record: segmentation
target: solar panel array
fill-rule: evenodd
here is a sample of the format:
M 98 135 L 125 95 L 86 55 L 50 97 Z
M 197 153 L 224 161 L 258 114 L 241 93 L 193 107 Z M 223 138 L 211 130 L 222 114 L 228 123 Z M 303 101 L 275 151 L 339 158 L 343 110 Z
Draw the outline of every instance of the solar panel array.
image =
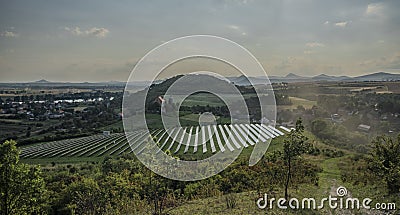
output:
M 282 135 L 286 132 L 290 132 L 292 130 L 282 126 L 275 128 L 271 126 L 262 124 L 231 124 L 229 125 L 211 125 L 187 127 L 180 127 L 172 128 L 168 130 L 138 131 L 125 134 L 123 133 L 116 133 L 108 136 L 100 135 L 64 140 L 32 145 L 22 148 L 21 157 L 26 158 L 73 157 L 85 157 L 111 155 L 120 155 L 124 153 L 130 153 L 134 152 L 139 153 L 144 150 L 149 137 L 155 139 L 158 143 L 161 150 L 168 150 L 173 153 L 177 153 L 181 151 L 184 153 L 206 153 L 210 151 L 215 154 L 218 151 L 225 152 L 253 146 L 259 142 L 264 142 Z

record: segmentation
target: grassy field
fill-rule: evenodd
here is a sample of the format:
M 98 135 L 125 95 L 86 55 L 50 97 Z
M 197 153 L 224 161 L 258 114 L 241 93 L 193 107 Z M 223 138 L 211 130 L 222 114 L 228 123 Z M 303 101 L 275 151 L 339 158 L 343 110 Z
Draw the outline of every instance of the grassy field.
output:
M 289 98 L 292 103 L 292 105 L 284 105 L 278 106 L 278 108 L 285 109 L 291 109 L 289 110 L 295 109 L 299 106 L 303 106 L 304 108 L 309 109 L 313 107 L 313 106 L 317 104 L 317 102 L 315 101 L 308 100 L 303 98 L 295 97 L 289 97 Z
M 191 95 L 185 99 L 183 103 L 181 104 L 184 106 L 196 106 L 194 105 L 205 106 L 207 105 L 212 106 L 221 106 L 225 104 L 216 96 L 209 93 L 198 93 L 200 94 Z
M 43 158 L 26 159 L 22 159 L 20 160 L 24 163 L 45 166 L 51 165 L 51 163 L 60 164 L 76 164 L 89 162 L 90 163 L 94 162 L 97 163 L 101 162 L 104 158 L 104 156 L 102 157 L 63 157 Z
M 122 121 L 119 121 L 115 123 L 101 128 L 98 130 L 110 131 L 114 130 L 118 130 L 123 131 L 124 127 L 123 129 L 123 125 Z

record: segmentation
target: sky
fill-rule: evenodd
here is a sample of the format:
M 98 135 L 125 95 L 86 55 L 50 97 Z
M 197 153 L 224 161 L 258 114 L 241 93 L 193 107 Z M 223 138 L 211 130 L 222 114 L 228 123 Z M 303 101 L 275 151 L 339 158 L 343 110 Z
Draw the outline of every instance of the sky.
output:
M 400 1 L 336 0 L 274 0 L 268 1 L 258 0 L 211 0 L 199 1 L 177 0 L 164 1 L 160 0 L 139 1 L 125 0 L 117 1 L 95 0 L 60 0 L 10 1 L 0 0 L 0 82 L 24 82 L 40 80 L 77 82 L 126 81 L 134 66 L 145 54 L 160 44 L 178 37 L 200 34 L 220 36 L 238 43 L 250 51 L 262 64 L 268 75 L 284 76 L 289 73 L 307 76 L 312 76 L 321 74 L 354 76 L 381 71 L 400 74 Z

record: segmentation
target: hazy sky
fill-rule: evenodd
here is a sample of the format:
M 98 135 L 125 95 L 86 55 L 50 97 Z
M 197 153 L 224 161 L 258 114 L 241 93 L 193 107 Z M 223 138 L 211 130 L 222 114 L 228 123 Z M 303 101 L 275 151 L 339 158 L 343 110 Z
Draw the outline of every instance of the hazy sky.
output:
M 0 0 L 0 82 L 31 81 L 42 79 L 53 81 L 108 81 L 113 80 L 126 81 L 135 63 L 150 50 L 166 41 L 183 36 L 197 34 L 209 34 L 224 37 L 239 43 L 252 52 L 262 64 L 269 75 L 285 75 L 291 72 L 296 74 L 309 76 L 324 73 L 330 75 L 345 75 L 352 76 L 380 71 L 400 73 L 400 1 L 331 0 L 327 1 L 318 0 L 230 1 L 205 0 L 201 1 L 174 0 L 170 1 L 103 1 L 99 0 L 87 1 L 60 1 L 56 0 L 40 1 Z

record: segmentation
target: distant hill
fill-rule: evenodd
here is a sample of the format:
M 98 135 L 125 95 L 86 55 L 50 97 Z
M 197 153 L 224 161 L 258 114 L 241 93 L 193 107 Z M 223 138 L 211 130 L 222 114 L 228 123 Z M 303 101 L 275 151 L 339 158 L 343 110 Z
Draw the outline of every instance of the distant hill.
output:
M 316 76 L 310 77 L 301 76 L 293 73 L 290 73 L 285 76 L 269 76 L 270 83 L 275 83 L 286 82 L 290 83 L 301 82 L 310 82 L 339 81 L 347 82 L 360 81 L 395 81 L 400 80 L 400 74 L 394 74 L 383 72 L 374 73 L 360 76 L 353 77 L 345 76 L 337 76 L 322 74 Z M 241 86 L 250 85 L 250 81 L 256 84 L 266 84 L 265 77 L 246 77 L 242 75 L 237 77 L 229 77 L 228 79 L 235 84 Z
M 250 82 L 254 84 L 254 85 L 261 84 L 265 84 L 266 82 L 266 81 L 265 77 L 247 77 L 243 75 L 242 75 L 238 77 L 228 77 L 228 81 L 229 80 L 236 85 L 242 86 L 249 85 L 250 85 Z
M 106 86 L 121 87 L 121 88 L 125 86 L 127 84 L 124 82 L 113 81 L 107 82 L 83 82 L 79 83 L 63 82 L 52 82 L 44 79 L 36 81 L 21 83 L 0 83 L 0 86 L 17 87 L 57 87 L 61 88 L 74 87 L 101 87 Z
M 39 80 L 32 83 L 50 83 L 50 82 L 44 79 Z
M 329 76 L 325 74 L 322 74 L 312 77 L 313 80 L 333 80 L 337 78 L 334 76 Z
M 296 82 L 313 82 L 330 81 L 334 81 L 353 82 L 376 81 L 399 81 L 400 79 L 400 74 L 395 74 L 384 72 L 379 72 L 375 73 L 354 77 L 344 76 L 337 76 L 322 74 L 316 76 L 310 77 L 299 76 L 295 74 L 291 73 L 283 77 L 275 76 L 271 76 L 270 79 L 271 82 L 287 82 L 291 83 Z
M 384 72 L 378 72 L 354 77 L 344 76 L 337 76 L 322 74 L 316 76 L 310 77 L 302 76 L 292 73 L 290 73 L 285 76 L 269 76 L 270 83 L 275 83 L 286 82 L 290 83 L 301 82 L 317 82 L 332 81 L 353 82 L 376 81 L 400 81 L 400 74 L 396 74 Z M 57 87 L 78 86 L 104 86 L 125 87 L 126 82 L 115 81 L 101 82 L 85 82 L 81 83 L 59 82 L 53 82 L 43 79 L 36 81 L 32 82 L 20 83 L 0 83 L 1 86 L 15 86 L 19 87 L 40 86 L 53 86 Z M 266 77 L 248 77 L 241 75 L 242 76 L 231 77 L 227 77 L 228 80 L 236 85 L 243 86 L 250 85 L 250 81 L 251 82 L 256 85 L 261 84 L 267 84 Z M 149 81 L 134 81 L 129 83 L 130 86 L 133 87 L 143 88 L 149 86 L 151 82 Z M 160 83 L 166 80 L 157 80 L 151 83 Z
M 306 78 L 293 73 L 290 73 L 286 75 L 285 78 L 290 79 L 302 79 Z
M 225 92 L 227 93 L 232 92 L 227 88 L 228 82 L 210 75 L 202 74 L 188 74 L 186 75 L 178 75 L 167 79 L 161 82 L 152 84 L 149 92 L 154 92 L 160 95 L 164 95 L 167 90 L 171 90 L 170 87 L 172 84 L 176 84 L 175 82 L 179 79 L 179 84 L 175 86 L 176 91 L 169 91 L 172 92 L 182 93 L 187 92 L 192 92 L 194 86 L 199 87 L 197 86 L 202 86 L 204 90 L 210 87 L 214 90 L 218 92 Z
M 312 77 L 313 80 L 320 81 L 342 81 L 347 79 L 351 79 L 350 77 L 346 76 L 332 76 L 324 74 L 322 74 Z
M 357 81 L 396 81 L 400 80 L 400 74 L 394 74 L 383 72 L 376 72 L 378 73 L 374 73 L 360 76 L 352 78 L 355 79 Z

